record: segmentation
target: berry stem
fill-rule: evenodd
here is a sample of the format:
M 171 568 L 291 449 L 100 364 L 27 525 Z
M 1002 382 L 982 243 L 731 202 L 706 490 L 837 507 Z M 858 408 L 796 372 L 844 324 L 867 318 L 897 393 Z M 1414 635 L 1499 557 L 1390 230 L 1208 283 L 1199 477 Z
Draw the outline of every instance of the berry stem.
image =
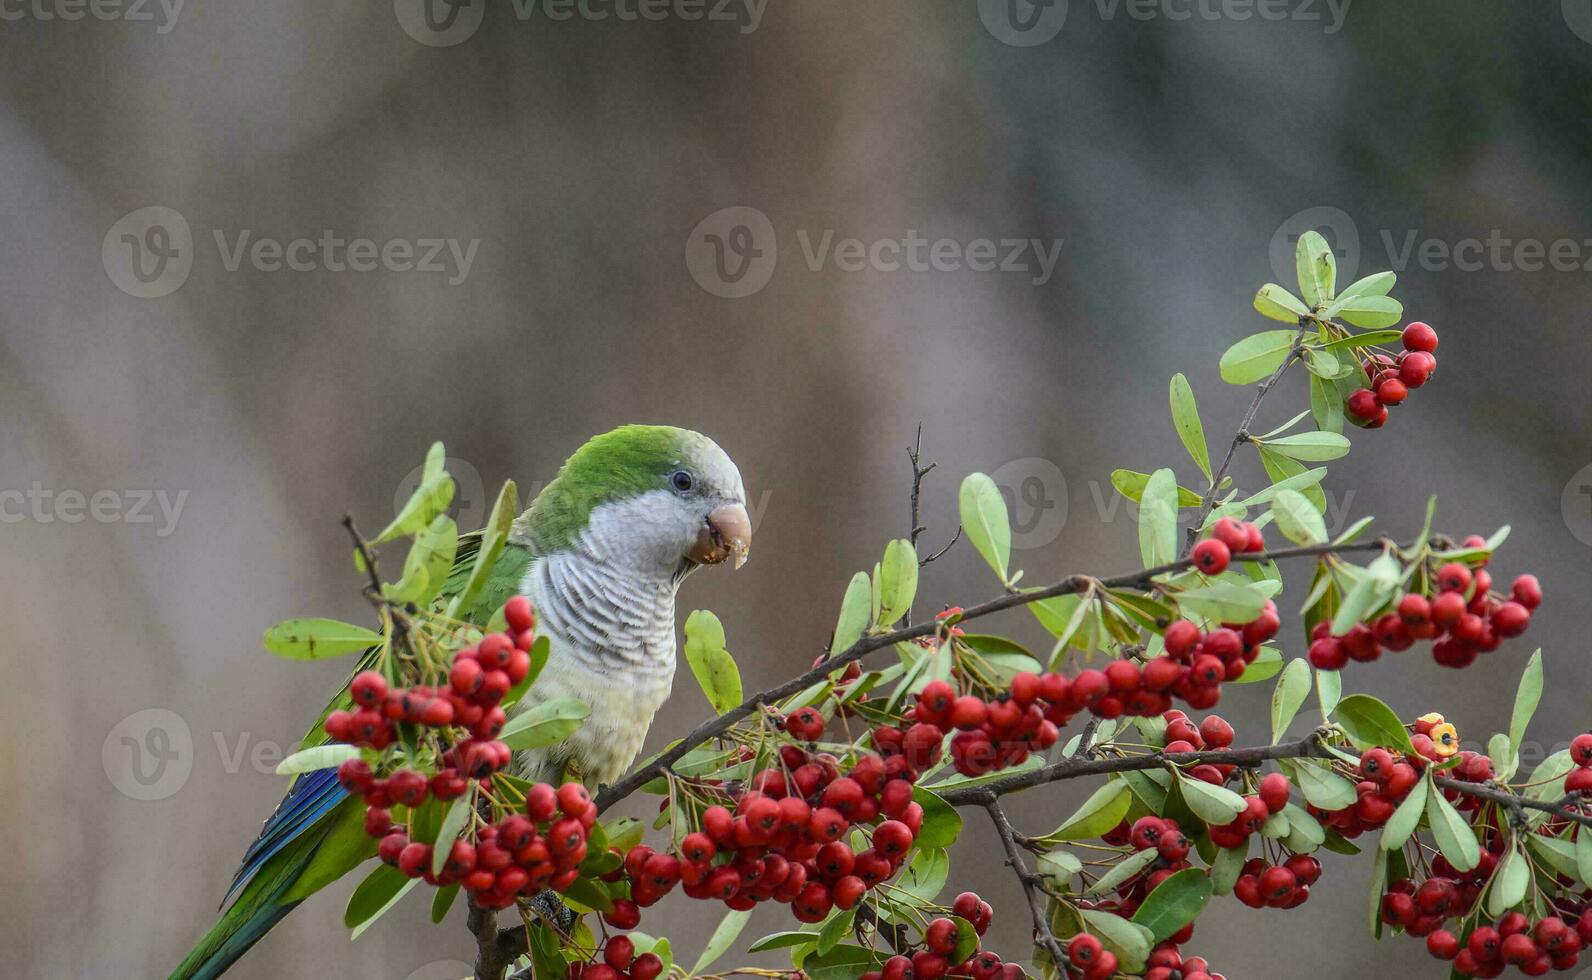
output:
M 983 805 L 998 833 L 1007 856 L 1006 864 L 1013 870 L 1021 885 L 1032 916 L 1034 929 L 1034 941 L 1050 955 L 1058 970 L 1062 969 L 1067 959 L 1051 929 L 1033 877 L 1029 871 L 1016 841 L 1016 835 L 1011 823 L 998 801 L 993 797 L 985 801 Z

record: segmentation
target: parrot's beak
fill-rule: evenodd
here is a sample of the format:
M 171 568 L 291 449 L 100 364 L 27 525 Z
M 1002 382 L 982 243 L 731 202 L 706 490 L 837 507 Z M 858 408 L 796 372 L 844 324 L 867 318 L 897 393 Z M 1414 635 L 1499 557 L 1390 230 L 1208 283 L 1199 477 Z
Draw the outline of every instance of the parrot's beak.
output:
M 745 563 L 749 554 L 751 539 L 750 518 L 744 506 L 737 503 L 718 506 L 708 514 L 698 534 L 696 544 L 686 557 L 698 564 L 719 564 L 734 555 L 734 567 L 739 568 Z

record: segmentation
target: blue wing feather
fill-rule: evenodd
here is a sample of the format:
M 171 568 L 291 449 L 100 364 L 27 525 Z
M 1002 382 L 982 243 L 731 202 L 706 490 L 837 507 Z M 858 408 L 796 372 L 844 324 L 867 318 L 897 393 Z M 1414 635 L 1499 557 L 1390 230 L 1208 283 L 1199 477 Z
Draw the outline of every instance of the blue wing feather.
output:
M 337 781 L 335 767 L 304 773 L 293 784 L 276 809 L 263 825 L 260 834 L 247 850 L 221 904 L 225 907 L 265 863 L 344 799 L 348 793 Z

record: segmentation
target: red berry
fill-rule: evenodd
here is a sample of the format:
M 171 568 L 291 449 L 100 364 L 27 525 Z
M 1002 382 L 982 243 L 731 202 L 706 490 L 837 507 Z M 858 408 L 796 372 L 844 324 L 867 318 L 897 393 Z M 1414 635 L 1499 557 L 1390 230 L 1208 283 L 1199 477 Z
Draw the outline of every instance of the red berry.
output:
M 1258 788 L 1258 795 L 1265 804 L 1269 813 L 1274 814 L 1281 811 L 1287 804 L 1290 792 L 1290 785 L 1286 777 L 1280 773 L 1270 773 L 1261 779 Z
M 1393 406 L 1401 403 L 1408 397 L 1408 389 L 1402 380 L 1396 377 L 1386 379 L 1377 384 L 1375 394 L 1378 402 L 1385 406 Z
M 1570 748 L 1570 756 L 1576 766 L 1584 768 L 1592 767 L 1592 733 L 1582 733 L 1572 740 Z
M 349 689 L 351 697 L 356 703 L 366 707 L 374 707 L 380 704 L 386 696 L 388 685 L 384 676 L 377 671 L 367 670 L 359 673 L 351 680 Z
M 1456 935 L 1448 930 L 1437 930 L 1427 935 L 1426 948 L 1433 957 L 1445 961 L 1454 959 L 1459 953 L 1459 941 Z
M 1492 625 L 1499 635 L 1505 637 L 1513 637 L 1524 633 L 1529 623 L 1531 614 L 1524 605 L 1512 600 L 1503 603 L 1493 612 L 1490 618 Z
M 1099 939 L 1089 933 L 1080 933 L 1071 940 L 1067 947 L 1067 955 L 1072 964 L 1081 968 L 1086 968 L 1098 960 L 1104 951 Z
M 1191 557 L 1194 565 L 1207 575 L 1218 575 L 1226 569 L 1230 561 L 1231 553 L 1227 545 L 1218 539 L 1211 538 L 1200 541 L 1193 550 Z
M 1457 562 L 1451 562 L 1440 568 L 1437 574 L 1437 583 L 1442 591 L 1447 592 L 1462 593 L 1469 589 L 1473 582 L 1473 576 L 1471 570 L 1464 564 Z
M 536 622 L 535 612 L 528 598 L 524 596 L 515 596 L 508 601 L 503 608 L 505 619 L 511 631 L 519 633 L 534 629 Z
M 1425 384 L 1435 370 L 1437 360 L 1430 353 L 1423 351 L 1407 351 L 1399 358 L 1399 379 L 1410 389 L 1418 388 Z
M 1538 579 L 1533 575 L 1525 574 L 1516 578 L 1513 583 L 1511 593 L 1513 600 L 1523 606 L 1529 611 L 1534 611 L 1540 604 L 1542 600 L 1542 592 Z
M 1193 622 L 1179 619 L 1173 622 L 1167 627 L 1164 636 L 1164 644 L 1168 654 L 1181 658 L 1191 651 L 1201 638 L 1201 631 Z
M 1345 404 L 1348 412 L 1352 415 L 1362 420 L 1369 421 L 1375 419 L 1383 409 L 1377 398 L 1376 393 L 1366 387 L 1355 391 L 1350 395 Z
M 1248 550 L 1249 544 L 1249 534 L 1244 524 L 1229 517 L 1223 517 L 1212 526 L 1212 536 L 1226 545 L 1233 554 Z
M 1406 350 L 1433 353 L 1437 349 L 1439 341 L 1435 330 L 1424 322 L 1414 321 L 1407 325 L 1402 334 L 1402 343 Z

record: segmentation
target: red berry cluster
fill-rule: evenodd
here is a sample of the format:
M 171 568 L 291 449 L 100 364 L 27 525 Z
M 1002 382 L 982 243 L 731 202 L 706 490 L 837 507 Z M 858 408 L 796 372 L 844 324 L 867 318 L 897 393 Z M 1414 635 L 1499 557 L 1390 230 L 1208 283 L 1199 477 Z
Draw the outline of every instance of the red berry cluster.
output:
M 1357 425 L 1367 428 L 1379 428 L 1388 420 L 1390 408 L 1403 403 L 1411 391 L 1424 385 L 1435 370 L 1437 362 L 1434 353 L 1438 345 L 1438 335 L 1427 323 L 1417 321 L 1409 324 L 1402 333 L 1403 352 L 1395 358 L 1386 354 L 1376 354 L 1364 361 L 1362 365 L 1371 387 L 1357 389 L 1345 400 L 1345 416 Z
M 628 936 L 616 935 L 607 939 L 602 951 L 603 955 L 601 962 L 582 964 L 570 964 L 567 974 L 567 980 L 654 980 L 664 971 L 664 962 L 656 953 L 648 952 L 636 955 L 634 943 Z
M 1223 974 L 1212 971 L 1204 957 L 1182 957 L 1177 943 L 1169 941 L 1160 944 L 1153 950 L 1147 961 L 1147 970 L 1143 980 L 1227 980 Z
M 1198 542 L 1190 553 L 1190 557 L 1196 567 L 1205 574 L 1213 576 L 1225 571 L 1234 555 L 1263 552 L 1265 548 L 1263 533 L 1256 524 L 1223 516 L 1212 527 L 1212 536 Z
M 1566 776 L 1566 789 L 1568 794 L 1592 795 L 1592 733 L 1581 733 L 1572 741 L 1570 749 L 1571 760 L 1576 767 Z
M 1233 894 L 1241 903 L 1251 908 L 1293 909 L 1303 904 L 1309 899 L 1311 886 L 1319 879 L 1322 870 L 1319 860 L 1308 854 L 1292 854 L 1279 864 L 1272 864 L 1261 858 L 1254 858 L 1246 861 L 1234 886 Z
M 1592 941 L 1592 905 L 1583 902 L 1577 907 L 1564 906 L 1534 923 L 1520 912 L 1510 911 L 1491 924 L 1476 927 L 1463 942 L 1455 932 L 1443 927 L 1451 917 L 1465 917 L 1498 862 L 1499 852 L 1487 849 L 1482 855 L 1482 865 L 1460 877 L 1440 857 L 1434 861 L 1433 874 L 1419 883 L 1408 878 L 1392 883 L 1381 901 L 1381 919 L 1412 936 L 1425 938 L 1427 950 L 1437 959 L 1452 962 L 1454 971 L 1461 976 L 1487 978 L 1500 976 L 1509 966 L 1516 966 L 1526 976 L 1541 976 L 1553 971 L 1568 971 L 1577 965 L 1582 947 Z
M 921 947 L 910 953 L 900 952 L 887 959 L 879 968 L 862 974 L 859 980 L 935 980 L 942 977 L 970 978 L 974 980 L 1021 980 L 1026 975 L 1018 965 L 1004 962 L 995 952 L 976 949 L 958 962 L 953 958 L 959 942 L 958 924 L 951 918 L 939 917 L 930 921 L 923 929 Z M 950 912 L 972 924 L 980 936 L 987 929 L 992 914 L 989 904 L 972 892 L 963 892 L 954 899 Z
M 1328 621 L 1316 624 L 1307 658 L 1314 667 L 1324 670 L 1341 670 L 1350 660 L 1368 662 L 1378 659 L 1384 649 L 1400 653 L 1422 639 L 1433 639 L 1432 656 L 1439 665 L 1456 668 L 1468 667 L 1480 655 L 1497 649 L 1504 638 L 1519 636 L 1528 628 L 1532 613 L 1542 601 L 1542 590 L 1535 575 L 1517 576 L 1508 597 L 1492 593 L 1492 579 L 1484 566 L 1473 570 L 1462 562 L 1450 562 L 1437 570 L 1434 581 L 1437 591 L 1432 597 L 1415 592 L 1401 596 L 1394 609 L 1369 624 L 1357 624 L 1342 636 L 1332 636 Z M 1465 539 L 1467 548 L 1486 544 L 1479 537 Z
M 895 876 L 922 826 L 923 810 L 911 797 L 917 773 L 904 755 L 863 754 L 843 775 L 835 757 L 787 744 L 780 748 L 780 767 L 761 770 L 733 798 L 733 808 L 713 804 L 700 813 L 700 830 L 684 836 L 675 854 L 659 853 L 642 843 L 625 854 L 623 872 L 630 882 L 630 900 L 618 902 L 607 920 L 617 928 L 632 928 L 639 919 L 639 907 L 651 906 L 680 884 L 688 897 L 723 901 L 732 909 L 745 910 L 770 900 L 789 904 L 797 920 L 818 923 L 834 908 L 851 909 L 867 890 Z M 845 840 L 851 828 L 867 828 L 872 847 L 857 854 Z

